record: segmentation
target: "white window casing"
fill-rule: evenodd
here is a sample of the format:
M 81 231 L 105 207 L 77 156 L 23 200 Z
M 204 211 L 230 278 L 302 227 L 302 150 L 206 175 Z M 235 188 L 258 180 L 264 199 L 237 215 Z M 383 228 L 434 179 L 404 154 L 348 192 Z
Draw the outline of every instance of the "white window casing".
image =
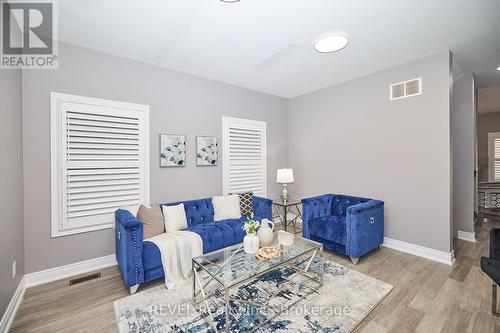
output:
M 493 132 L 488 134 L 488 158 L 489 180 L 492 181 L 500 181 L 500 132 Z
M 266 156 L 266 122 L 228 117 L 223 117 L 223 142 L 222 146 L 223 154 L 223 190 L 224 194 L 252 191 L 255 195 L 267 197 Z
M 117 208 L 133 208 L 142 203 L 149 204 L 150 165 L 149 150 L 149 106 L 52 92 L 51 97 L 51 193 L 52 237 L 56 237 L 110 228 L 114 227 L 114 213 Z

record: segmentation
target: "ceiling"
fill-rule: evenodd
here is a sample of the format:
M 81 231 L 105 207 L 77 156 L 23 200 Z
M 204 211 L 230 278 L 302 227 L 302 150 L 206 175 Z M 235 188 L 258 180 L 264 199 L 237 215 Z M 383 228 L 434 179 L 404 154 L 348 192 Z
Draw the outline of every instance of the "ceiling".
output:
M 59 36 L 62 41 L 145 62 L 284 97 L 290 98 L 371 73 L 446 49 L 452 50 L 461 69 L 466 72 L 474 72 L 478 86 L 500 85 L 500 73 L 494 69 L 500 64 L 500 0 L 386 0 L 382 1 L 364 0 L 351 1 L 339 0 L 242 0 L 236 3 L 224 3 L 218 0 L 65 0 L 59 2 Z M 314 41 L 320 34 L 337 31 L 346 34 L 350 42 L 347 48 L 335 54 L 319 54 L 313 48 Z
M 477 98 L 477 112 L 480 114 L 484 114 L 491 113 L 500 112 L 500 85 L 496 86 L 485 87 L 478 89 Z

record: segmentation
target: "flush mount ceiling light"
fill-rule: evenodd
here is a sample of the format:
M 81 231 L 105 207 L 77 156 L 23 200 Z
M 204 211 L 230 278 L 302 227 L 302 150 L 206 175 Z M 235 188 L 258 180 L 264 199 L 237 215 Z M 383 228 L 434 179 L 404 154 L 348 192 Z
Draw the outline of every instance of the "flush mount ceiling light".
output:
M 498 71 L 500 71 L 500 65 L 495 69 Z
M 315 50 L 321 53 L 330 53 L 339 51 L 344 48 L 348 45 L 348 41 L 346 37 L 342 35 L 336 34 L 328 34 L 322 36 L 317 39 L 314 46 Z
M 229 3 L 233 3 L 241 1 L 239 0 L 219 0 L 222 2 Z

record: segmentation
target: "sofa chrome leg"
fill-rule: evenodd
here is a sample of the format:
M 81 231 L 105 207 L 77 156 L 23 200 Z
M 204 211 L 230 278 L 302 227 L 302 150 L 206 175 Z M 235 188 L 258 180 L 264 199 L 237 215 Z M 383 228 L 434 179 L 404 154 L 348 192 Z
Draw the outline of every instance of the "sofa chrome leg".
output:
M 135 285 L 129 288 L 129 291 L 130 295 L 134 295 L 137 291 L 139 287 L 139 284 L 138 284 L 136 285 Z
M 498 312 L 497 311 L 497 286 L 494 282 L 492 285 L 492 315 L 499 317 L 500 317 L 500 313 Z
M 360 257 L 353 257 L 351 256 L 350 258 L 353 264 L 356 265 L 358 264 L 359 258 Z

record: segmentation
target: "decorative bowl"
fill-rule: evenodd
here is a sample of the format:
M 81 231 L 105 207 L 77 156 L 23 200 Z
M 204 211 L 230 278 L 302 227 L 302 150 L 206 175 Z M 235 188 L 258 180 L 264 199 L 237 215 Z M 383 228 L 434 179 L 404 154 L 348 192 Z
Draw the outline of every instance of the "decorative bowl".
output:
M 269 260 L 279 258 L 281 255 L 282 251 L 276 247 L 270 246 L 266 247 L 262 247 L 257 251 L 256 255 L 258 259 L 263 260 Z

